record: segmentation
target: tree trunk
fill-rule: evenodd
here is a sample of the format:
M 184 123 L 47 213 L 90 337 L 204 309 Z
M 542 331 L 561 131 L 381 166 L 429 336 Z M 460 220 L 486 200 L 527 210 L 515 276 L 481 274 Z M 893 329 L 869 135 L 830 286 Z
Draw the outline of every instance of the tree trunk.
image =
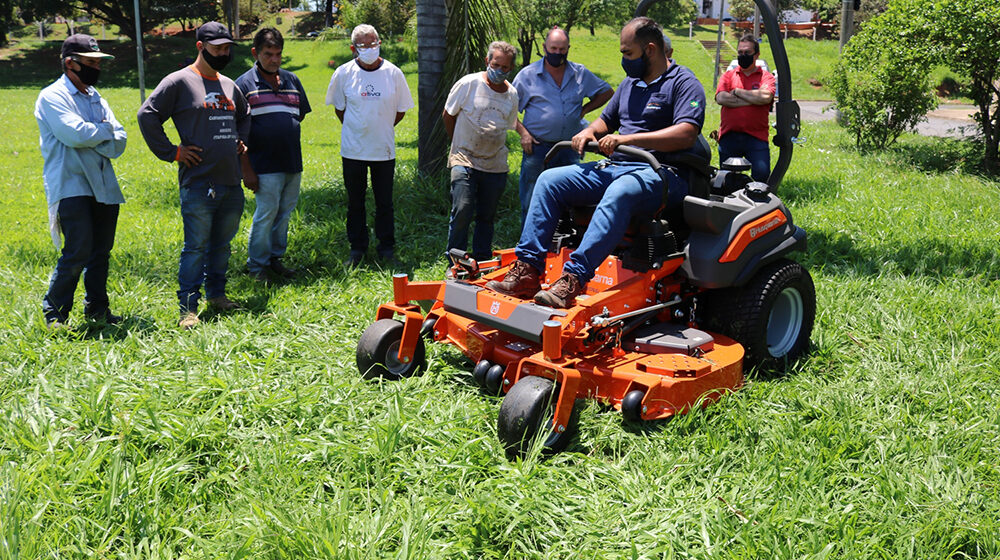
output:
M 418 170 L 425 175 L 435 175 L 445 168 L 447 148 L 447 139 L 441 119 L 445 98 L 443 94 L 448 85 L 443 83 L 443 73 L 447 52 L 446 32 L 448 19 L 445 0 L 416 0 L 418 55 Z
M 325 12 L 325 27 L 329 28 L 334 25 L 333 18 L 333 0 L 326 0 L 324 14 Z
M 534 45 L 534 32 L 522 27 L 518 29 L 517 36 L 518 43 L 522 53 L 522 67 L 527 66 L 531 60 L 532 48 Z

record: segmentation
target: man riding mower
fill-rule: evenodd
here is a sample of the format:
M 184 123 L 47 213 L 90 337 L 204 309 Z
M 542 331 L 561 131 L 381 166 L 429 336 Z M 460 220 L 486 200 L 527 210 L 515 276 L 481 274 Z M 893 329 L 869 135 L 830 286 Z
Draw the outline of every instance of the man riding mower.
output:
M 649 151 L 608 140 L 600 143 L 574 138 L 574 148 L 615 154 L 616 163 L 586 164 L 579 169 L 547 172 L 565 182 L 568 173 L 598 175 L 613 172 L 640 193 L 624 219 L 601 197 L 564 197 L 567 208 L 541 200 L 535 234 L 525 233 L 517 250 L 496 251 L 494 259 L 480 264 L 463 254 L 453 254 L 453 280 L 411 283 L 404 274 L 394 276 L 394 300 L 379 307 L 377 321 L 365 331 L 357 346 L 357 364 L 363 376 L 396 379 L 418 373 L 425 365 L 424 337 L 456 346 L 475 363 L 473 378 L 491 394 L 506 393 L 498 417 L 498 434 L 509 456 L 521 456 L 537 441 L 548 452 L 564 449 L 573 430 L 576 399 L 597 399 L 619 409 L 630 422 L 666 418 L 709 403 L 742 385 L 744 369 L 784 367 L 807 351 L 815 313 L 815 291 L 807 270 L 787 257 L 790 252 L 805 249 L 805 234 L 774 192 L 790 160 L 791 130 L 797 131 L 798 111 L 794 101 L 780 100 L 777 107 L 781 154 L 768 183 L 751 182 L 747 160 L 730 159 L 718 171 L 709 165 L 707 143 L 698 133 L 684 151 Z M 528 223 L 538 198 L 547 196 L 536 187 Z M 777 68 L 788 67 L 782 48 Z M 790 84 L 781 83 L 780 91 L 790 93 Z M 578 206 L 600 202 L 595 210 Z M 563 142 L 552 151 L 571 147 Z

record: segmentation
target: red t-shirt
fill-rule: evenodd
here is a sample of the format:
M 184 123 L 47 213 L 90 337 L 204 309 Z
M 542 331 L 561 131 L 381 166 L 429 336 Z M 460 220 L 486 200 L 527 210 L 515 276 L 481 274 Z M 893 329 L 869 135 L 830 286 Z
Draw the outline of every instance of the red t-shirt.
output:
M 721 117 L 720 138 L 731 131 L 744 132 L 766 142 L 769 136 L 769 126 L 768 121 L 769 105 L 751 105 L 743 107 L 721 107 Z M 758 67 L 749 75 L 745 75 L 739 67 L 722 74 L 716 93 L 723 92 L 729 92 L 736 89 L 775 91 L 775 80 L 774 75 Z

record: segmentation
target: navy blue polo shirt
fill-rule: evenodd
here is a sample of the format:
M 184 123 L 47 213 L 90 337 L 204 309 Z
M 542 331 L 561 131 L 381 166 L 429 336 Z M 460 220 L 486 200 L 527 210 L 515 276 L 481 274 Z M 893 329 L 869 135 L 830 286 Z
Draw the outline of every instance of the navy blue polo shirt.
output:
M 706 99 L 703 86 L 688 68 L 678 65 L 671 60 L 669 68 L 650 85 L 637 78 L 626 78 L 618 87 L 600 117 L 612 132 L 616 130 L 621 134 L 629 134 L 656 131 L 680 123 L 689 123 L 701 130 L 704 123 Z M 707 159 L 711 154 L 701 154 L 697 144 L 687 151 L 695 151 Z M 662 162 L 662 152 L 647 149 Z M 629 159 L 618 153 L 612 155 L 612 159 Z
M 256 174 L 277 173 L 298 173 L 302 171 L 302 162 L 300 136 L 300 122 L 311 109 L 305 92 L 298 78 L 292 73 L 279 68 L 279 86 L 275 89 L 262 77 L 255 66 L 237 78 L 235 82 L 245 96 L 250 107 L 251 127 L 247 147 L 251 164 Z

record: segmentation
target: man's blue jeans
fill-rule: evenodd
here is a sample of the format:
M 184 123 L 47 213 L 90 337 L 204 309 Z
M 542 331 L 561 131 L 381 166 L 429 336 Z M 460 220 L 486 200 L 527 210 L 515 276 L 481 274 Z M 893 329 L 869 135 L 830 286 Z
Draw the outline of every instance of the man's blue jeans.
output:
M 727 159 L 731 157 L 743 157 L 749 160 L 751 164 L 751 177 L 756 181 L 765 182 L 770 174 L 770 157 L 768 143 L 753 136 L 742 132 L 729 132 L 720 138 L 718 146 L 720 159 L 720 166 Z
M 178 279 L 179 285 L 178 296 L 181 313 L 197 311 L 201 285 L 205 283 L 205 295 L 209 299 L 225 296 L 226 274 L 231 253 L 230 244 L 238 229 L 244 203 L 244 195 L 240 186 L 201 185 L 184 188 L 180 190 L 181 211 L 184 229 L 184 245 L 181 253 Z
M 494 231 L 494 222 L 500 197 L 506 185 L 507 173 L 490 173 L 463 166 L 452 166 L 451 171 L 451 186 L 452 204 L 448 240 L 448 250 L 455 248 L 465 251 L 467 247 L 469 227 L 474 217 L 476 223 L 474 228 L 472 257 L 478 260 L 488 260 L 492 255 L 492 243 Z
M 527 214 L 535 184 L 540 173 L 545 169 L 544 160 L 554 143 L 542 142 L 533 146 L 532 154 L 522 153 L 522 160 L 519 181 L 519 196 L 521 208 L 521 217 L 522 229 Z M 580 155 L 572 149 L 563 149 L 554 156 L 547 167 L 551 168 L 579 163 Z
M 515 253 L 518 258 L 541 271 L 555 230 L 565 209 L 574 206 L 598 205 L 579 245 L 573 252 L 562 271 L 574 274 L 583 285 L 594 276 L 595 270 L 623 238 L 633 215 L 643 211 L 653 212 L 663 205 L 663 183 L 659 175 L 646 163 L 630 162 L 610 162 L 602 168 L 603 161 L 545 170 L 538 178 L 524 228 Z M 687 183 L 669 171 L 667 206 L 681 205 L 688 191 Z
M 250 272 L 261 272 L 269 266 L 272 258 L 280 258 L 286 253 L 287 245 L 288 223 L 297 203 L 300 191 L 301 173 L 269 173 L 258 175 L 259 187 L 255 195 L 256 206 L 249 234 L 247 266 Z
M 109 257 L 114 241 L 120 205 L 107 205 L 99 203 L 92 196 L 78 196 L 59 200 L 57 210 L 64 241 L 60 257 L 50 279 L 49 289 L 43 300 L 43 311 L 46 321 L 66 321 L 73 304 L 74 294 L 82 272 L 84 278 L 85 294 L 85 313 L 98 314 L 109 309 L 109 302 L 106 286 L 109 270 Z

